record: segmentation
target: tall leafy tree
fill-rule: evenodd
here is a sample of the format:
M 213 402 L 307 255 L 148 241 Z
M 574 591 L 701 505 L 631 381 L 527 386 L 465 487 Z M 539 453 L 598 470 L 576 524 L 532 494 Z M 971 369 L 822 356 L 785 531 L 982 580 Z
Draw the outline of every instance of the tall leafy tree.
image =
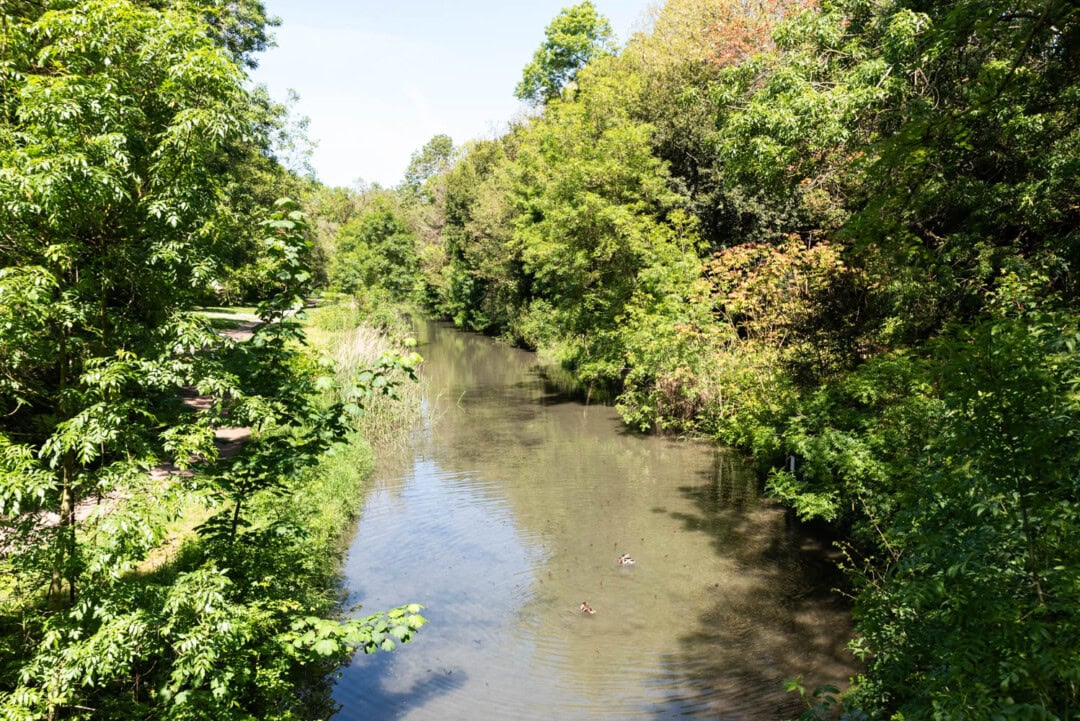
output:
M 315 390 L 314 369 L 293 347 L 296 332 L 287 321 L 309 279 L 302 216 L 295 207 L 284 207 L 264 225 L 263 328 L 250 348 L 232 348 L 190 311 L 214 281 L 240 224 L 225 205 L 247 173 L 239 167 L 263 146 L 266 114 L 247 89 L 243 53 L 209 30 L 203 8 L 173 3 L 161 9 L 125 0 L 92 0 L 81 3 L 29 4 L 0 22 L 0 454 L 0 536 L 5 574 L 0 599 L 0 714 L 6 718 L 293 718 L 305 699 L 295 691 L 299 667 L 315 658 L 340 663 L 351 647 L 390 648 L 423 621 L 404 608 L 376 629 L 375 621 L 341 625 L 317 617 L 326 607 L 303 603 L 294 593 L 302 582 L 270 584 L 275 571 L 264 550 L 282 560 L 286 528 L 261 545 L 240 540 L 249 503 L 259 492 L 279 490 L 343 431 L 353 397 L 325 407 L 300 396 L 301 389 Z M 182 467 L 215 461 L 214 427 L 229 423 L 254 426 L 263 441 L 236 458 L 240 468 L 216 466 L 210 489 L 229 509 L 228 524 L 207 523 L 204 556 L 169 579 L 153 578 L 144 562 L 159 541 L 186 482 L 150 475 L 150 469 L 169 460 Z M 210 408 L 193 414 L 178 403 L 184 388 L 207 396 Z
M 407 193 L 420 198 L 426 182 L 446 172 L 450 167 L 454 153 L 454 146 L 452 138 L 445 134 L 440 134 L 433 137 L 419 150 L 412 154 L 401 185 Z
M 149 10 L 130 3 L 106 0 L 47 12 L 31 23 L 6 23 L 4 42 L 10 62 L 3 67 L 3 127 L 0 131 L 0 201 L 5 237 L 2 283 L 5 351 L 0 371 L 5 408 L 4 435 L 11 448 L 35 458 L 33 475 L 4 489 L 5 507 L 23 511 L 43 504 L 60 514 L 51 565 L 52 595 L 74 601 L 81 564 L 75 541 L 75 509 L 81 497 L 109 490 L 158 456 L 161 446 L 154 398 L 194 379 L 195 353 L 210 340 L 183 312 L 214 272 L 214 217 L 227 148 L 250 131 L 247 97 L 240 68 L 207 37 L 201 20 L 186 13 Z
M 537 50 L 531 62 L 524 68 L 522 80 L 515 89 L 515 97 L 536 104 L 541 104 L 559 96 L 563 88 L 574 81 L 579 71 L 595 58 L 614 52 L 614 36 L 608 20 L 597 12 L 592 2 L 586 1 L 562 10 L 545 29 L 545 40 Z
M 750 157 L 768 148 L 755 146 L 745 131 L 762 130 L 781 119 L 803 126 L 789 130 L 792 137 L 807 133 L 822 114 L 812 109 L 813 95 L 780 85 L 758 106 L 749 106 L 749 95 L 774 77 L 779 58 L 774 33 L 779 23 L 806 8 L 807 0 L 670 0 L 656 8 L 650 31 L 632 37 L 621 57 L 641 79 L 640 92 L 631 103 L 636 118 L 655 126 L 654 143 L 657 153 L 669 163 L 673 174 L 685 183 L 704 236 L 715 249 L 750 241 L 777 241 L 796 226 L 798 203 L 772 183 L 740 182 L 738 152 Z M 739 105 L 750 110 L 754 118 L 739 126 L 725 122 L 728 112 Z M 764 163 L 774 169 L 810 160 L 804 153 L 793 153 L 786 163 Z M 736 129 L 744 134 L 729 145 L 723 137 Z M 815 60 L 824 66 L 830 58 L 825 56 Z M 835 135 L 821 146 L 839 141 Z M 846 121 L 837 116 L 836 125 L 844 125 Z
M 212 453 L 208 427 L 189 433 L 165 433 L 176 413 L 170 400 L 182 385 L 214 385 L 201 353 L 216 342 L 211 331 L 186 313 L 200 288 L 213 278 L 216 238 L 213 222 L 228 167 L 227 152 L 253 130 L 241 67 L 208 36 L 202 17 L 178 10 L 156 10 L 120 0 L 105 0 L 60 7 L 3 24 L 2 123 L 0 130 L 0 212 L 4 226 L 0 382 L 4 412 L 0 440 L 3 450 L 0 502 L 11 535 L 7 541 L 18 580 L 12 597 L 27 631 L 10 660 L 34 656 L 35 646 L 50 638 L 63 651 L 71 634 L 107 602 L 102 594 L 159 540 L 162 505 L 152 503 L 148 469 L 171 456 L 184 464 L 191 453 Z M 11 705 L 58 715 L 72 701 L 78 682 L 60 673 L 50 681 L 31 665 L 18 671 L 33 680 Z M 126 496 L 136 499 L 120 516 L 85 515 L 85 498 Z M 61 614 L 47 615 L 36 609 L 42 593 Z M 5 668 L 4 691 L 11 691 L 16 669 Z M 139 643 L 135 636 L 108 643 Z
M 188 11 L 200 15 L 217 43 L 231 54 L 234 59 L 251 68 L 257 67 L 257 54 L 270 47 L 273 41 L 271 29 L 281 23 L 279 19 L 268 14 L 263 0 L 141 0 L 147 6 L 159 9 L 173 8 L 180 11 Z
M 399 297 L 408 297 L 414 287 L 417 270 L 417 254 L 415 237 L 402 219 L 399 208 L 386 196 L 379 196 L 356 220 L 342 227 L 336 239 L 337 247 L 329 271 L 329 281 L 336 289 L 350 293 L 385 290 Z
M 680 208 L 683 198 L 671 189 L 666 165 L 651 153 L 651 126 L 633 121 L 620 99 L 621 89 L 637 80 L 616 70 L 614 57 L 595 61 L 583 75 L 578 96 L 550 102 L 546 114 L 524 130 L 514 163 L 514 204 L 517 210 L 513 243 L 528 281 L 529 310 L 524 314 L 519 328 L 523 338 L 565 344 L 563 360 L 591 381 L 619 381 L 625 371 L 622 341 L 616 329 L 648 270 L 672 262 L 687 253 L 696 259 L 696 232 Z
M 445 177 L 446 192 L 440 236 L 442 254 L 429 252 L 424 259 L 424 284 L 436 294 L 432 306 L 462 327 L 489 332 L 506 332 L 521 305 L 524 276 L 511 241 L 516 210 L 511 200 L 513 181 L 511 165 L 521 133 L 514 130 L 498 140 L 478 141 L 467 146 L 461 158 Z

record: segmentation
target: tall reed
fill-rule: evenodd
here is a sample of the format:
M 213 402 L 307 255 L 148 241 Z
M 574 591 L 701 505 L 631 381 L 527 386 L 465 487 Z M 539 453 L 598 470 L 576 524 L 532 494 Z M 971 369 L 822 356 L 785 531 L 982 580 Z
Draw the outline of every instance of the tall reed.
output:
M 352 299 L 344 299 L 316 309 L 311 314 L 306 333 L 313 346 L 333 359 L 337 380 L 343 385 L 359 371 L 377 366 L 384 356 L 394 353 L 411 353 L 407 321 L 399 315 L 389 328 L 386 324 L 388 313 L 378 313 L 379 324 Z M 395 371 L 390 379 L 397 384 L 395 397 L 376 396 L 367 401 L 364 415 L 357 421 L 357 429 L 374 448 L 399 446 L 407 442 L 409 432 L 420 422 L 422 390 L 420 383 L 412 380 L 403 372 Z

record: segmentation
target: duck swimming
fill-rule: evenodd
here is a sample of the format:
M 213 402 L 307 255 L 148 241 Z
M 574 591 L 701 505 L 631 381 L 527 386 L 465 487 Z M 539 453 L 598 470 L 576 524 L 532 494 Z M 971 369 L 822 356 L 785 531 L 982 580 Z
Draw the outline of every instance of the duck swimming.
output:
M 587 601 L 583 601 L 580 606 L 580 610 L 583 614 L 590 615 L 595 614 L 596 612 Z
M 624 566 L 628 566 L 636 564 L 633 558 L 627 554 L 622 554 L 617 560 L 617 565 Z

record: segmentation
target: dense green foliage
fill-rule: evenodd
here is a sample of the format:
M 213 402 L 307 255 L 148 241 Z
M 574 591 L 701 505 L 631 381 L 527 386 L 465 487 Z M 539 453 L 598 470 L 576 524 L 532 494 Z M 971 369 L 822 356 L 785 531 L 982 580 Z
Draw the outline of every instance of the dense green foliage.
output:
M 1063 0 L 1003 2 L 669 0 L 619 54 L 600 52 L 559 65 L 554 47 L 596 42 L 587 31 L 564 29 L 583 7 L 566 9 L 555 21 L 516 93 L 543 106 L 499 139 L 465 145 L 445 172 L 424 181 L 434 191 L 417 204 L 404 200 L 399 216 L 417 239 L 418 300 L 461 326 L 496 334 L 546 352 L 589 384 L 612 388 L 625 421 L 640 428 L 705 434 L 752 451 L 768 472 L 768 488 L 804 518 L 824 518 L 843 530 L 860 636 L 852 645 L 868 664 L 845 701 L 850 713 L 875 718 L 1074 718 L 1080 711 L 1080 528 L 1078 514 L 1080 382 L 1075 280 L 1080 216 L 1080 8 Z M 581 27 L 603 27 L 592 15 Z
M 574 81 L 579 70 L 596 58 L 613 50 L 612 31 L 607 19 L 598 14 L 592 2 L 586 0 L 579 4 L 562 10 L 545 30 L 545 40 L 525 69 L 522 80 L 515 90 L 515 95 L 520 99 L 536 103 L 546 102 L 558 97 L 563 88 Z
M 417 273 L 416 242 L 411 232 L 386 197 L 376 199 L 357 219 L 349 222 L 339 230 L 336 238 L 337 246 L 328 271 L 332 287 L 346 293 L 357 293 L 364 290 L 382 289 L 398 296 L 409 297 Z
M 374 396 L 389 394 L 416 359 L 395 355 L 336 384 L 332 366 L 305 349 L 295 315 L 311 285 L 304 214 L 289 200 L 268 214 L 250 199 L 267 193 L 282 175 L 266 152 L 275 117 L 266 100 L 247 91 L 244 67 L 267 39 L 259 3 L 146 3 L 98 0 L 82 3 L 16 4 L 0 25 L 0 528 L 0 717 L 7 719 L 74 718 L 299 718 L 325 714 L 330 703 L 322 678 L 357 648 L 390 650 L 424 623 L 415 604 L 359 620 L 337 621 L 333 559 L 326 556 L 348 518 L 331 530 L 312 504 L 355 504 L 356 493 L 333 499 L 316 468 Z M 262 298 L 252 339 L 243 343 L 220 337 L 194 309 L 245 257 Z M 251 437 L 230 455 L 214 444 L 215 428 L 248 427 Z M 184 517 L 199 528 L 178 535 Z

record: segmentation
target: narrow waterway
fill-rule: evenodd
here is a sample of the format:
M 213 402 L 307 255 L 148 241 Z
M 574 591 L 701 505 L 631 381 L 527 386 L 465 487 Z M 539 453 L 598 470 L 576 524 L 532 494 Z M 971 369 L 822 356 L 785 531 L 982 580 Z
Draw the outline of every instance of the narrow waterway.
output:
M 846 607 L 830 589 L 836 581 L 824 556 L 829 546 L 787 526 L 782 510 L 758 496 L 753 473 L 736 454 L 708 445 L 635 435 L 621 425 L 613 409 L 565 395 L 542 378 L 535 355 L 437 324 L 426 324 L 420 334 L 426 384 L 425 422 L 400 458 L 386 459 L 370 491 L 345 567 L 351 602 L 373 611 L 407 602 L 421 602 L 430 621 L 414 643 L 393 653 L 357 658 L 337 683 L 338 719 L 598 720 L 691 718 L 756 720 L 794 718 L 802 709 L 796 697 L 783 691 L 783 679 L 802 673 L 807 684 L 844 684 L 856 667 L 845 645 L 852 631 Z M 637 561 L 632 567 L 619 566 L 615 560 L 625 552 Z M 597 611 L 591 616 L 579 612 L 584 600 Z

